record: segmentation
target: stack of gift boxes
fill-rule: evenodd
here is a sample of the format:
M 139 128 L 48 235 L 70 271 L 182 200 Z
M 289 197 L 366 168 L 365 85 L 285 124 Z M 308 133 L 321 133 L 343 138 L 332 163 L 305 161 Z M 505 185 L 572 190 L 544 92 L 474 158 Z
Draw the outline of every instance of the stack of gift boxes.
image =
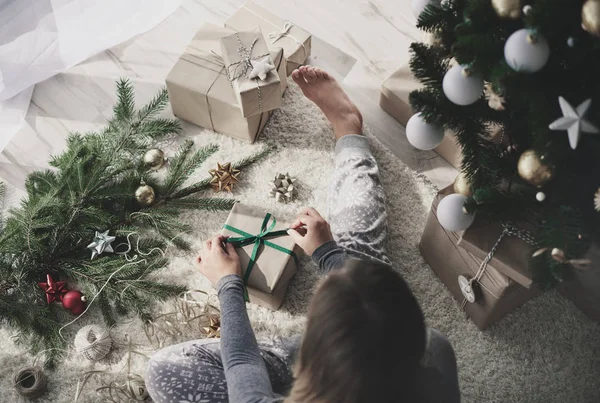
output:
M 311 50 L 311 35 L 292 23 L 283 20 L 249 1 L 225 23 L 225 28 L 206 23 L 202 26 L 168 75 L 166 81 L 173 112 L 178 117 L 184 120 L 243 141 L 254 142 L 266 124 L 271 113 L 282 105 L 282 97 L 287 85 L 287 76 L 305 61 Z
M 283 94 L 287 86 L 287 77 L 295 69 L 305 62 L 311 51 L 311 35 L 291 22 L 283 20 L 252 2 L 248 2 L 225 23 L 225 28 L 206 23 L 200 28 L 166 78 L 166 83 L 174 115 L 184 120 L 245 142 L 253 143 L 264 128 L 272 112 L 281 107 Z M 236 204 L 232 210 L 224 226 L 223 233 L 237 239 L 236 248 L 241 261 L 249 301 L 275 310 L 281 306 L 287 287 L 296 270 L 297 255 L 300 251 L 289 236 L 281 235 L 281 230 L 287 227 L 268 213 L 254 207 Z
M 439 192 L 433 202 L 419 246 L 424 259 L 451 292 L 462 308 L 479 328 L 483 329 L 496 322 L 535 296 L 539 295 L 540 291 L 533 283 L 529 263 L 535 247 L 517 236 L 508 234 L 503 236 L 496 249 L 490 254 L 503 231 L 501 223 L 485 222 L 476 218 L 474 223 L 464 231 L 454 232 L 444 229 L 437 218 L 437 208 L 441 198 L 455 192 L 452 185 Z M 405 126 L 413 113 L 409 101 L 409 93 L 423 87 L 415 78 L 407 65 L 395 72 L 383 82 L 380 97 L 380 106 L 400 123 Z M 577 278 L 572 281 L 561 285 L 558 290 L 574 302 L 582 311 L 595 320 L 600 321 L 600 305 L 596 291 L 586 288 L 585 281 Z M 461 152 L 452 134 L 446 131 L 443 141 L 434 151 L 456 168 L 460 170 Z

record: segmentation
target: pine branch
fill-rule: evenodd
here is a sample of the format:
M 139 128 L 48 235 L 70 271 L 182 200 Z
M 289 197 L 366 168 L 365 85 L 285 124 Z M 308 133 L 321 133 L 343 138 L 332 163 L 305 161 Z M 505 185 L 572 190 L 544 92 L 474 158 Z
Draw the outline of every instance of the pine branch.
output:
M 176 192 L 177 188 L 181 186 L 189 177 L 204 161 L 218 150 L 218 146 L 213 144 L 208 145 L 198 150 L 192 154 L 193 141 L 186 141 L 180 148 L 178 152 L 169 165 L 167 175 L 163 185 L 163 196 L 168 199 Z
M 236 199 L 222 198 L 199 198 L 187 197 L 185 198 L 169 200 L 167 205 L 170 206 L 183 209 L 189 209 L 213 211 L 217 211 L 230 210 L 236 202 Z
M 113 110 L 115 118 L 119 121 L 127 121 L 131 120 L 134 114 L 135 105 L 134 100 L 134 92 L 133 87 L 129 80 L 124 78 L 120 78 L 117 83 L 117 89 L 118 101 Z
M 139 111 L 137 117 L 140 123 L 142 123 L 151 118 L 157 114 L 165 108 L 168 103 L 168 93 L 166 88 L 163 88 L 152 100 Z
M 266 146 L 259 151 L 247 157 L 233 163 L 232 167 L 236 169 L 243 169 L 254 163 L 263 159 L 273 152 L 273 147 Z

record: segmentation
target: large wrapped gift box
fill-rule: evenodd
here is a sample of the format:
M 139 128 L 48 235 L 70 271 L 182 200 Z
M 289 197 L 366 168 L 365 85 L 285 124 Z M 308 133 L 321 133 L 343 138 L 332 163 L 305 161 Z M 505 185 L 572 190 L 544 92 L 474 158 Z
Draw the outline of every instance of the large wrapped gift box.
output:
M 272 64 L 273 62 L 265 40 L 259 27 L 250 30 L 236 32 L 223 36 L 220 40 L 222 57 L 228 78 L 231 82 L 243 116 L 247 117 L 263 113 L 270 110 L 280 108 L 282 104 L 282 95 L 280 78 L 276 68 L 271 71 L 263 71 L 264 76 L 252 77 L 257 64 Z
M 269 49 L 283 48 L 285 57 L 287 61 L 287 75 L 303 64 L 311 53 L 311 35 L 307 32 L 289 21 L 285 21 L 272 13 L 249 0 L 224 23 L 226 27 L 236 30 L 246 30 L 256 26 L 259 26 L 265 35 Z
M 226 75 L 224 66 L 221 56 L 220 39 L 234 31 L 210 24 L 204 24 L 192 40 L 183 54 L 167 76 L 166 83 L 173 112 L 177 117 L 195 124 L 244 141 L 253 142 L 262 130 L 270 116 L 270 112 L 243 118 L 236 96 Z M 286 63 L 281 50 L 271 51 L 271 55 L 280 74 L 281 93 L 287 87 L 287 79 L 285 75 Z
M 250 302 L 275 310 L 279 309 L 284 299 L 285 293 L 290 281 L 297 269 L 297 257 L 302 251 L 287 234 L 272 237 L 267 235 L 260 240 L 255 236 L 271 232 L 286 230 L 288 226 L 261 209 L 242 204 L 236 203 L 231 211 L 221 234 L 236 238 L 250 238 L 245 246 L 236 247 L 241 264 Z M 257 242 L 263 242 L 258 247 L 253 265 L 249 266 Z M 248 268 L 250 268 L 250 276 L 246 276 Z
M 600 246 L 594 244 L 583 258 L 591 260 L 592 264 L 584 269 L 575 269 L 573 278 L 560 284 L 557 288 L 560 293 L 569 299 L 582 311 L 592 319 L 600 323 Z
M 413 90 L 417 90 L 423 87 L 413 75 L 408 65 L 405 65 L 395 72 L 389 77 L 383 81 L 380 96 L 380 106 L 395 119 L 405 127 L 410 117 L 414 114 L 409 102 L 409 95 Z M 436 152 L 457 169 L 460 169 L 461 161 L 461 152 L 453 134 L 447 130 L 440 145 L 433 150 Z
M 528 258 L 531 254 L 531 245 L 515 237 L 505 236 L 493 258 L 487 266 L 478 285 L 475 285 L 475 302 L 467 302 L 457 278 L 462 275 L 468 279 L 474 277 L 478 271 L 483 260 L 501 233 L 501 227 L 487 226 L 477 220 L 464 234 L 447 231 L 440 225 L 436 213 L 439 202 L 445 195 L 452 193 L 452 186 L 440 191 L 434 200 L 419 247 L 424 258 L 459 303 L 472 320 L 481 330 L 498 321 L 530 299 L 538 295 L 540 291 L 531 284 L 531 276 L 527 274 Z M 458 245 L 459 241 L 464 246 L 468 245 L 466 249 Z M 465 238 L 461 242 L 461 235 Z M 485 239 L 481 243 L 478 239 Z M 509 276 L 514 275 L 517 279 Z M 467 233 L 472 230 L 472 234 Z

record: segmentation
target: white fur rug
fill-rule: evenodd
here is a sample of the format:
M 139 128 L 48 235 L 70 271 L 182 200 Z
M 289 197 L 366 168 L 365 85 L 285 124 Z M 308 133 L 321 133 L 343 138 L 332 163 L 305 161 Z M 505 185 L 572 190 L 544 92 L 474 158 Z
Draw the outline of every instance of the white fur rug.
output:
M 480 332 L 461 311 L 446 289 L 419 255 L 417 246 L 435 189 L 409 169 L 375 139 L 371 138 L 387 193 L 390 222 L 389 249 L 394 266 L 405 277 L 421 304 L 429 325 L 437 328 L 448 336 L 456 350 L 463 402 L 600 402 L 600 326 L 593 323 L 555 292 L 550 292 L 532 301 L 485 332 Z M 278 145 L 279 151 L 242 173 L 242 182 L 233 195 L 237 200 L 264 208 L 282 220 L 291 219 L 302 206 L 312 206 L 325 213 L 327 184 L 333 168 L 333 137 L 328 124 L 317 108 L 304 98 L 293 82 L 285 95 L 284 107 L 273 115 L 258 143 L 250 146 L 186 123 L 184 133 L 195 140 L 196 144 L 218 143 L 221 149 L 197 174 L 196 179 L 205 177 L 215 163 L 237 160 L 260 148 L 264 142 Z M 94 364 L 81 359 L 72 351 L 55 372 L 48 372 L 49 391 L 38 402 L 73 402 L 78 379 L 87 370 L 105 370 L 107 375 L 93 376 L 85 386 L 79 402 L 106 402 L 94 390 L 126 373 L 126 335 L 132 339 L 137 351 L 151 354 L 152 349 L 137 318 L 122 319 L 111 332 L 118 346 L 104 361 Z M 299 270 L 291 284 L 283 308 L 276 313 L 250 304 L 248 310 L 256 331 L 284 335 L 302 332 L 307 305 L 319 276 L 309 258 L 303 258 Z M 26 353 L 26 349 L 13 343 L 8 330 L 0 327 L 0 402 L 9 403 L 23 401 L 12 389 L 12 373 L 20 366 L 31 365 L 33 358 Z M 197 273 L 192 263 L 194 255 L 170 250 L 171 264 L 160 275 L 166 279 L 186 283 L 192 289 L 203 289 L 214 293 L 207 281 Z M 278 204 L 269 197 L 269 180 L 278 172 L 288 172 L 300 180 L 300 198 L 292 204 Z M 183 217 L 198 230 L 189 236 L 197 249 L 204 238 L 219 231 L 228 213 L 192 212 Z M 100 321 L 98 315 L 81 319 L 64 333 L 70 341 L 79 327 Z M 135 355 L 131 373 L 143 374 L 145 358 Z M 184 334 L 170 341 L 196 339 L 198 334 Z M 163 148 L 171 153 L 177 146 L 171 143 Z M 169 311 L 171 304 L 156 308 Z

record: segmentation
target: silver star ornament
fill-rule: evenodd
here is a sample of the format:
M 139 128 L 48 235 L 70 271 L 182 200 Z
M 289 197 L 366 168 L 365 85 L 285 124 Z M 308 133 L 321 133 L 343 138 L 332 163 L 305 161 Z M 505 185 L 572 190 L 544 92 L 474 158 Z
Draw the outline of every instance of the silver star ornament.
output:
M 259 60 L 250 60 L 253 68 L 249 75 L 249 79 L 259 78 L 264 81 L 266 78 L 269 72 L 275 69 L 275 66 L 271 62 L 270 56 L 267 56 Z
M 596 126 L 584 118 L 591 105 L 592 100 L 588 99 L 582 102 L 577 108 L 573 108 L 563 97 L 559 97 L 559 104 L 564 116 L 556 120 L 549 125 L 550 130 L 567 130 L 570 145 L 573 150 L 577 147 L 581 133 L 581 132 L 588 133 L 598 134 L 600 131 Z
M 116 238 L 116 237 L 108 235 L 109 231 L 108 230 L 102 233 L 96 231 L 95 234 L 94 241 L 87 246 L 88 249 L 92 250 L 92 254 L 91 259 L 93 259 L 98 255 L 104 252 L 115 252 L 112 248 L 111 244 Z

